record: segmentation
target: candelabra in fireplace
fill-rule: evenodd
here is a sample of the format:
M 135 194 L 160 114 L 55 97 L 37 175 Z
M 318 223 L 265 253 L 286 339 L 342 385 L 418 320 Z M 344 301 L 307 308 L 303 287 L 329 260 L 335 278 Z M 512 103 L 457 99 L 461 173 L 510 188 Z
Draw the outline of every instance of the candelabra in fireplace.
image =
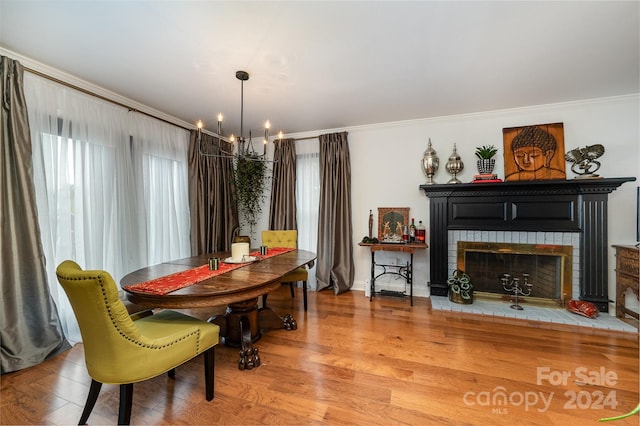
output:
M 528 282 L 529 274 L 524 272 L 522 275 L 522 283 L 520 282 L 520 278 L 514 277 L 507 273 L 505 273 L 499 278 L 505 291 L 513 293 L 515 298 L 514 304 L 509 307 L 516 310 L 523 310 L 523 306 L 519 305 L 518 300 L 519 296 L 530 296 L 532 291 L 533 284 Z

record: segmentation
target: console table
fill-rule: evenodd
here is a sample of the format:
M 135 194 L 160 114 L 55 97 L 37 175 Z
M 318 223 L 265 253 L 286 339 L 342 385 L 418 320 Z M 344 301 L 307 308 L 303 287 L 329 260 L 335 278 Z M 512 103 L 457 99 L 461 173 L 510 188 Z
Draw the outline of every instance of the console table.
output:
M 397 275 L 405 279 L 410 288 L 410 303 L 413 307 L 413 255 L 415 250 L 422 250 L 427 248 L 426 243 L 364 243 L 362 242 L 358 245 L 368 247 L 371 249 L 371 259 L 370 302 L 376 294 L 390 296 L 398 296 L 402 297 L 406 296 L 406 292 L 402 292 L 386 290 L 376 291 L 375 283 L 378 278 L 384 275 Z M 376 263 L 375 254 L 379 251 L 387 251 L 408 253 L 410 258 L 409 262 L 405 265 L 395 265 Z M 376 275 L 375 273 L 376 266 L 382 267 L 384 271 Z

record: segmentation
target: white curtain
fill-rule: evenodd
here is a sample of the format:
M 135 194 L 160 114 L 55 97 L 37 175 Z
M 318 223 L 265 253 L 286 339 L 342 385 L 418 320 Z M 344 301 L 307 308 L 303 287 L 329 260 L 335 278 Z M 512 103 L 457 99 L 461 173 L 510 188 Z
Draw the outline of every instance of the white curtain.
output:
M 139 217 L 142 221 L 136 222 L 142 226 L 146 226 L 146 238 L 148 258 L 143 263 L 148 264 L 156 264 L 165 261 L 190 256 L 190 229 L 188 187 L 188 153 L 189 133 L 181 128 L 161 122 L 153 118 L 137 115 L 132 127 L 133 141 L 133 161 L 136 172 L 134 182 L 141 184 L 144 214 Z
M 86 269 L 102 269 L 108 271 L 117 282 L 127 273 L 149 264 L 189 255 L 189 215 L 187 199 L 187 165 L 188 132 L 162 123 L 137 113 L 132 113 L 121 107 L 26 72 L 24 82 L 33 147 L 34 177 L 39 220 L 51 293 L 58 308 L 66 338 L 73 344 L 81 340 L 76 321 L 68 301 L 55 276 L 55 267 L 65 259 L 72 259 Z
M 296 216 L 298 233 L 298 248 L 311 251 L 317 253 L 318 218 L 320 185 L 319 176 L 319 141 L 315 139 L 296 142 L 296 208 L 297 212 Z M 317 283 L 315 273 L 316 269 L 314 264 L 314 268 L 310 269 L 307 283 L 310 289 L 317 290 Z

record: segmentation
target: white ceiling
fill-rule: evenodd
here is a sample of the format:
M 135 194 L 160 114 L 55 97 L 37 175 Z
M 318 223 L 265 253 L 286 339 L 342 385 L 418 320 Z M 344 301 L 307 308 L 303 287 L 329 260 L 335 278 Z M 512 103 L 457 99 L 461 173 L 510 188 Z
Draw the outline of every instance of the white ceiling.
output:
M 252 76 L 244 85 L 244 130 L 262 131 L 263 121 L 271 120 L 273 132 L 294 133 L 587 99 L 640 92 L 640 2 L 498 2 L 374 1 L 349 2 L 133 1 L 36 1 L 0 0 L 0 46 L 190 123 L 203 119 L 207 128 L 214 130 L 217 113 L 225 114 L 224 132 L 239 134 L 240 82 L 235 77 L 236 70 L 246 70 Z

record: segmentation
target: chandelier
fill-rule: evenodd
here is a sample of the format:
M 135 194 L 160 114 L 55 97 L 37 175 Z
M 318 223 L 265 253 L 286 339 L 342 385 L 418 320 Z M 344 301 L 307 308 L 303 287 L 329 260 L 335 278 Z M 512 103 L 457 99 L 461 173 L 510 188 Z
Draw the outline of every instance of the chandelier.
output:
M 236 78 L 241 82 L 241 98 L 240 121 L 240 134 L 237 139 L 237 151 L 236 153 L 224 150 L 220 143 L 221 139 L 234 145 L 236 141 L 235 137 L 232 133 L 228 139 L 222 135 L 222 123 L 223 117 L 221 113 L 217 116 L 217 133 L 213 133 L 217 140 L 217 149 L 215 154 L 202 151 L 202 134 L 203 124 L 200 119 L 197 123 L 197 132 L 196 139 L 199 146 L 200 155 L 214 157 L 231 158 L 244 157 L 248 159 L 260 161 L 265 161 L 266 149 L 270 135 L 270 123 L 268 119 L 265 123 L 263 145 L 262 155 L 255 151 L 250 129 L 248 142 L 244 136 L 243 129 L 244 96 L 243 92 L 244 82 L 248 80 L 249 76 L 248 72 L 240 70 L 236 72 Z M 279 139 L 282 139 L 282 132 L 279 132 Z

